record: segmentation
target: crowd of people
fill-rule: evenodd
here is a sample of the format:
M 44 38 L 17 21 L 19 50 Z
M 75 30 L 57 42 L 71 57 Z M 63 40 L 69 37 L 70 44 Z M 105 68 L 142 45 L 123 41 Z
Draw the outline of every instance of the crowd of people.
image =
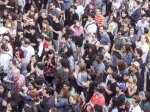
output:
M 150 112 L 150 38 L 150 1 L 146 0 L 0 0 L 0 112 Z

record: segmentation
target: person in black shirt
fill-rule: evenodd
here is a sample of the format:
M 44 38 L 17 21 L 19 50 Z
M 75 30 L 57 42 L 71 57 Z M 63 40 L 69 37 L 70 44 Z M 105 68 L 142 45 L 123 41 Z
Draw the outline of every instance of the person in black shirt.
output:
M 44 0 L 34 0 L 34 2 L 40 12 L 44 7 Z
M 75 20 L 79 20 L 79 16 L 78 15 L 75 11 L 77 8 L 77 6 L 75 5 L 71 5 L 70 9 L 70 13 L 69 14 L 67 18 L 66 16 L 67 21 L 66 19 L 67 23 L 68 27 L 69 26 L 73 25 Z
M 5 7 L 9 1 L 10 0 L 0 0 L 0 19 L 2 17 L 2 13 L 5 8 Z
M 43 20 L 47 20 L 48 21 L 50 26 L 52 26 L 53 22 L 52 18 L 46 15 L 48 14 L 45 12 L 48 12 L 44 9 L 43 9 L 39 12 L 41 12 L 41 16 L 38 17 L 37 21 L 39 29 L 40 33 L 41 32 L 42 26 L 42 22 Z
M 103 87 L 104 87 L 105 91 L 105 101 L 107 105 L 108 105 L 111 98 L 116 95 L 116 90 L 117 84 L 116 80 L 118 76 L 118 74 L 116 73 L 111 73 L 113 74 L 109 75 L 109 83 L 108 81 L 107 85 L 104 83 L 99 84 Z
M 125 94 L 123 92 L 126 88 L 125 83 L 118 83 L 117 87 L 116 88 L 117 93 L 116 96 L 118 97 L 119 103 L 118 112 L 125 112 Z
M 63 25 L 59 22 L 58 18 L 59 16 L 57 14 L 53 16 L 53 22 L 54 20 L 52 28 L 53 32 L 53 44 L 55 52 L 58 52 L 58 38 L 59 34 L 62 30 Z

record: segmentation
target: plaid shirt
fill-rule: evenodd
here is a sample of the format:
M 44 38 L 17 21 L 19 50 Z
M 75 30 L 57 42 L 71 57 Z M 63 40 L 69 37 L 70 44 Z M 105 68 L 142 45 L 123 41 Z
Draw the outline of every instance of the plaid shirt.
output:
M 22 75 L 20 75 L 16 80 L 15 78 L 14 86 L 14 90 L 19 93 L 20 92 L 22 91 L 22 88 L 25 84 L 25 77 Z

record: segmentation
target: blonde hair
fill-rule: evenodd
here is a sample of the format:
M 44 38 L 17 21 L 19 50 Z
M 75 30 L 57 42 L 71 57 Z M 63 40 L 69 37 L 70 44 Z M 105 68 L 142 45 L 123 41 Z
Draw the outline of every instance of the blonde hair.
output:
M 80 98 L 78 94 L 70 94 L 70 98 L 71 96 L 76 102 L 80 102 Z
M 133 83 L 136 84 L 137 82 L 137 78 L 135 74 L 132 74 L 131 76 L 133 79 Z

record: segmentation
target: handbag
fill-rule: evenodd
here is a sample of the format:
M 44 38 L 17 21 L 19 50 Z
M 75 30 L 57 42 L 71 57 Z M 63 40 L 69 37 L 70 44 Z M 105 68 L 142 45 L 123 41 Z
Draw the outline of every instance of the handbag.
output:
M 127 101 L 126 100 L 125 106 L 126 112 L 129 112 L 130 108 L 130 103 Z

